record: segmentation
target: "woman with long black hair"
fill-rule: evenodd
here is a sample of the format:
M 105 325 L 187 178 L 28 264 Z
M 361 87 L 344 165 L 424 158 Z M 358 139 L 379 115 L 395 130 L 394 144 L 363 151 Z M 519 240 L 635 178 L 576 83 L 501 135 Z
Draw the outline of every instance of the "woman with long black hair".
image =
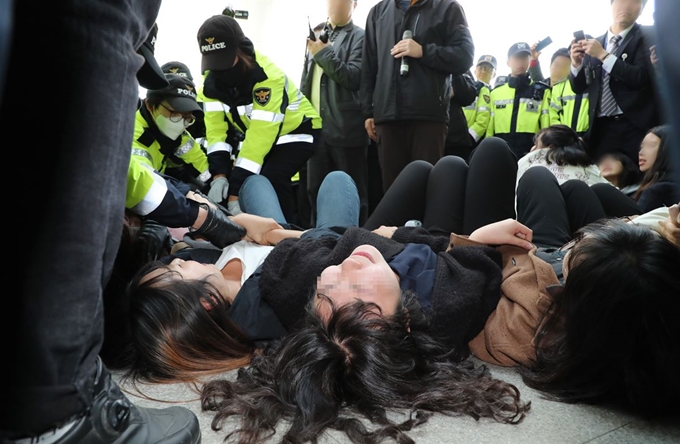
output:
M 493 186 L 473 187 L 476 178 L 498 177 L 509 192 L 504 206 L 509 217 L 474 229 L 469 236 L 431 234 L 427 228 L 448 234 L 445 219 L 425 208 L 424 218 L 416 205 L 413 212 L 384 211 L 396 221 L 422 217 L 423 228 L 377 226 L 376 232 L 350 226 L 342 235 L 309 231 L 299 238 L 280 241 L 261 266 L 257 288 L 258 302 L 266 304 L 287 333 L 250 356 L 250 365 L 240 370 L 237 380 L 212 380 L 203 386 L 203 409 L 216 411 L 213 427 L 218 430 L 226 417 L 242 416 L 241 428 L 233 434 L 242 442 L 256 442 L 267 436 L 281 419 L 292 421 L 286 437 L 304 442 L 318 438 L 327 427 L 342 430 L 355 442 L 377 442 L 387 435 L 406 440 L 404 433 L 434 412 L 492 418 L 509 423 L 521 420 L 528 406 L 521 402 L 516 389 L 461 361 L 470 354 L 489 363 L 537 370 L 544 378 L 541 389 L 559 399 L 597 403 L 618 403 L 648 413 L 673 410 L 678 384 L 668 378 L 678 367 L 677 325 L 670 321 L 680 314 L 680 301 L 672 296 L 680 281 L 675 270 L 680 262 L 678 247 L 647 228 L 623 224 L 590 225 L 606 216 L 589 185 L 577 180 L 560 185 L 547 168 L 532 168 L 523 176 L 518 189 L 518 221 L 514 220 L 512 174 L 502 174 L 502 170 L 517 168 L 507 145 L 495 137 L 483 141 L 469 163 L 449 158 L 425 169 L 421 162 L 410 165 L 401 178 L 415 185 L 413 171 L 419 167 L 426 184 L 400 202 L 407 207 L 415 201 L 438 202 L 438 208 L 450 209 L 435 197 L 453 193 L 451 188 L 436 187 L 455 177 L 460 181 L 452 208 L 467 208 L 467 193 L 494 194 Z M 578 352 L 579 333 L 570 333 L 574 327 L 599 333 L 592 342 L 589 365 L 599 369 L 583 381 L 547 378 L 562 373 L 544 358 L 568 348 Z M 624 283 L 633 296 L 618 309 L 602 307 L 598 319 L 583 313 L 560 313 L 552 300 L 581 291 L 583 280 L 604 294 L 593 305 L 612 303 Z M 578 231 L 586 225 L 612 242 L 601 243 L 613 264 L 628 260 L 631 247 L 644 255 L 638 262 L 653 264 L 631 274 L 637 263 L 628 263 L 602 274 L 587 258 L 592 239 Z M 151 280 L 146 269 L 135 286 L 177 292 L 177 272 L 168 273 L 157 267 Z M 220 304 L 220 292 L 205 292 L 205 279 L 182 279 L 182 286 L 197 281 L 204 291 L 195 294 L 196 306 Z M 399 425 L 386 418 L 390 408 L 411 409 L 414 419 Z M 665 353 L 668 366 L 659 369 L 654 362 L 629 358 L 647 352 L 657 358 Z M 371 431 L 347 412 L 355 412 L 379 426 Z M 645 311 L 631 309 L 652 298 L 659 302 Z M 649 323 L 655 316 L 668 329 L 668 336 Z M 654 375 L 646 380 L 626 378 L 637 373 Z M 477 220 L 472 212 L 450 221 Z M 640 326 L 632 336 L 624 330 L 632 325 Z M 545 342 L 561 335 L 567 342 Z M 570 398 L 559 396 L 565 390 L 575 394 Z M 570 239 L 580 240 L 569 249 Z M 480 162 L 495 157 L 499 162 Z M 623 343 L 611 345 L 619 337 Z
M 629 196 L 633 196 L 640 186 L 640 182 L 642 175 L 637 164 L 632 161 L 625 153 L 619 152 L 611 152 L 603 155 L 598 161 L 598 165 L 603 177 L 607 179 L 610 183 L 618 188 L 623 193 Z
M 623 217 L 643 214 L 661 207 L 669 207 L 674 204 L 680 202 L 680 187 L 670 179 L 673 172 L 671 165 L 671 151 L 672 143 L 671 129 L 667 124 L 650 129 L 641 143 L 639 154 L 638 165 L 643 176 L 636 192 L 630 197 L 614 189 L 601 185 L 593 185 L 593 189 L 598 196 L 608 217 Z
M 277 240 L 275 230 L 264 237 L 276 245 L 234 296 L 234 280 L 223 261 L 173 257 L 145 268 L 130 287 L 131 319 L 133 326 L 130 378 L 158 381 L 187 380 L 241 366 L 252 360 L 252 369 L 275 357 L 276 341 L 291 334 L 318 337 L 315 343 L 300 339 L 295 346 L 280 344 L 287 350 L 294 351 L 295 361 L 282 359 L 280 370 L 304 366 L 300 374 L 312 375 L 324 373 L 321 368 L 336 361 L 314 362 L 311 355 L 333 351 L 336 360 L 339 351 L 347 350 L 353 357 L 347 380 L 328 381 L 347 396 L 312 399 L 318 386 L 302 380 L 311 397 L 293 406 L 289 414 L 309 409 L 314 417 L 291 435 L 321 434 L 328 425 L 326 419 L 342 413 L 346 402 L 355 407 L 361 393 L 373 386 L 382 387 L 375 397 L 361 402 L 361 410 L 379 423 L 387 424 L 379 412 L 390 405 L 423 410 L 409 427 L 423 423 L 432 412 L 488 417 L 505 422 L 520 422 L 528 408 L 514 386 L 491 378 L 487 370 L 460 362 L 470 354 L 466 343 L 479 332 L 498 301 L 501 274 L 499 254 L 490 248 L 449 249 L 448 237 L 432 237 L 426 230 L 397 229 L 391 240 L 356 225 L 356 221 L 335 228 L 333 223 L 296 235 L 301 239 Z M 484 142 L 469 166 L 460 159 L 446 158 L 434 166 L 421 162 L 413 164 L 394 184 L 407 181 L 414 192 L 400 201 L 387 193 L 383 206 L 386 223 L 418 217 L 426 227 L 446 233 L 463 218 L 446 220 L 446 195 L 450 195 L 449 181 L 483 176 L 491 172 L 484 160 L 496 156 L 507 159 L 511 169 L 517 165 L 504 142 L 494 138 Z M 269 199 L 260 199 L 267 194 L 260 186 L 267 178 L 254 176 L 245 181 L 240 198 L 246 212 L 260 213 L 286 225 L 285 220 Z M 514 235 L 520 230 L 529 239 L 531 234 L 515 221 L 506 221 L 491 231 L 505 242 L 532 247 L 527 240 Z M 358 196 L 355 188 L 351 205 L 319 199 L 320 221 L 326 220 L 324 205 L 340 212 L 358 215 Z M 410 204 L 427 200 L 427 215 L 414 206 L 411 213 L 398 214 L 384 207 L 393 203 Z M 347 338 L 339 350 L 334 336 L 316 329 L 336 326 Z M 276 370 L 268 381 L 286 386 L 288 373 Z M 360 430 L 358 421 L 346 420 L 346 431 L 353 436 Z M 393 425 L 376 434 L 401 435 Z M 325 182 L 328 188 L 347 196 L 345 188 Z M 512 199 L 513 174 L 505 174 L 507 185 Z M 447 288 L 458 287 L 457 296 L 452 298 Z M 349 177 L 337 171 L 330 178 Z M 258 411 L 257 415 L 265 421 L 267 413 Z M 391 375 L 377 381 L 375 375 Z

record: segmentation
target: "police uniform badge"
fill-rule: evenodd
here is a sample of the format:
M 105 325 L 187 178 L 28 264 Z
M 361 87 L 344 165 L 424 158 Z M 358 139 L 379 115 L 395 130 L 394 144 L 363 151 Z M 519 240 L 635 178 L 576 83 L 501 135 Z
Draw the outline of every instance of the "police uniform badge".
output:
M 490 102 L 490 96 L 486 94 L 482 96 L 484 97 L 483 98 L 488 105 Z
M 264 106 L 268 104 L 271 98 L 271 88 L 258 88 L 253 91 L 254 100 L 261 106 Z
M 526 105 L 526 110 L 529 112 L 538 112 L 539 107 L 539 103 L 533 100 L 529 100 Z

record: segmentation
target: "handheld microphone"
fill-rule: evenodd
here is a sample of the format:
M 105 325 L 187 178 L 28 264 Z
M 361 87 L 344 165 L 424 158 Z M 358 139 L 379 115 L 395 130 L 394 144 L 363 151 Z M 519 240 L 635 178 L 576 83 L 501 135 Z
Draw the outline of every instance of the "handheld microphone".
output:
M 401 60 L 400 71 L 400 76 L 404 76 L 408 75 L 409 69 L 409 65 L 408 60 L 406 56 L 402 56 Z M 413 38 L 413 34 L 411 30 L 405 30 L 402 39 L 404 40 Z

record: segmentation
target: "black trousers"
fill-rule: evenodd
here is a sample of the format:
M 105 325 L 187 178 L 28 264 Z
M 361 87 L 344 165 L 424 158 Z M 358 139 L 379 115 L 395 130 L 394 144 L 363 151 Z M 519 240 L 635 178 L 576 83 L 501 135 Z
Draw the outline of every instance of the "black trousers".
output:
M 412 162 L 405 167 L 397 177 L 363 227 L 372 230 L 382 225 L 391 226 L 402 226 L 411 219 L 421 220 L 424 228 L 434 234 L 447 236 L 451 233 L 469 234 L 481 226 L 504 219 L 515 217 L 514 204 L 514 189 L 517 171 L 517 163 L 507 143 L 501 139 L 493 137 L 483 141 L 475 151 L 468 164 L 458 156 L 445 156 L 433 165 L 421 160 Z
M 608 184 L 595 184 L 591 186 L 591 188 L 598 198 L 607 216 L 617 218 L 635 215 L 639 215 L 643 213 L 642 209 L 637 204 L 632 198 L 623 193 L 618 189 Z
M 368 215 L 372 214 L 382 198 L 384 194 L 382 183 L 382 174 L 379 160 L 377 144 L 372 140 L 368 143 L 367 156 L 368 177 L 367 181 L 369 210 L 368 211 Z
M 307 166 L 305 163 L 299 172 L 299 181 L 293 183 L 293 188 L 296 198 L 296 211 L 298 222 L 296 225 L 304 229 L 308 229 L 313 227 L 311 224 L 312 217 L 311 212 L 311 205 L 307 191 Z
M 447 125 L 443 123 L 428 121 L 410 121 L 395 121 L 376 124 L 376 131 L 378 139 L 378 152 L 382 175 L 383 192 L 387 190 L 406 165 L 415 160 L 423 160 L 433 165 L 444 156 L 444 149 L 446 137 L 448 132 Z
M 17 268 L 6 272 L 18 280 L 22 292 L 9 297 L 0 311 L 5 369 L 0 430 L 24 434 L 39 434 L 79 414 L 84 414 L 93 403 L 96 362 L 103 340 L 104 323 L 102 292 L 110 277 L 121 238 L 124 216 L 127 174 L 139 92 L 137 74 L 143 59 L 134 51 L 144 42 L 158 14 L 160 1 L 113 2 L 100 0 L 80 1 L 65 0 L 58 2 L 40 2 L 37 15 L 35 3 L 14 1 L 15 8 L 10 59 L 1 69 L 7 69 L 6 87 L 2 93 L 0 115 L 3 121 L 13 122 L 26 100 L 35 101 L 40 94 L 34 86 L 42 82 L 44 66 L 51 66 L 51 79 L 57 84 L 71 86 L 54 88 L 49 95 L 59 106 L 59 112 L 42 122 L 41 130 L 50 135 L 50 147 L 31 159 L 31 171 L 48 184 L 41 192 L 39 209 L 31 199 L 18 199 L 13 205 L 17 214 L 25 215 L 20 222 L 22 232 L 26 234 L 11 261 Z M 30 51 L 34 28 L 43 30 L 53 43 L 39 58 L 26 59 L 23 55 Z M 93 109 L 92 103 L 103 105 Z
M 533 230 L 533 244 L 544 247 L 559 247 L 570 241 L 577 230 L 592 222 L 605 218 L 606 214 L 596 194 L 585 182 L 578 180 L 569 180 L 560 186 L 554 175 L 546 167 L 539 166 L 528 169 L 522 176 L 517 187 L 517 220 Z M 610 184 L 603 184 L 609 187 L 615 189 Z
M 294 191 L 291 178 L 302 169 L 309 159 L 314 153 L 318 146 L 320 134 L 319 130 L 310 131 L 314 138 L 314 143 L 302 142 L 294 142 L 274 146 L 265 158 L 260 174 L 269 179 L 276 193 L 284 215 L 288 221 L 297 225 L 299 224 L 297 197 Z
M 623 152 L 637 165 L 638 155 L 641 143 L 648 131 L 639 128 L 633 124 L 626 118 L 622 116 L 616 117 L 600 117 L 595 119 L 588 142 L 589 147 L 588 151 L 591 156 L 597 162 L 602 155 L 612 152 Z
M 367 157 L 368 145 L 353 147 L 340 147 L 331 145 L 325 142 L 323 137 L 313 155 L 307 162 L 307 190 L 312 209 L 311 226 L 315 226 L 315 209 L 318 192 L 322 182 L 328 173 L 338 170 L 345 172 L 353 179 L 358 191 L 360 202 L 360 214 L 359 221 L 360 225 L 364 223 L 368 216 L 368 174 Z

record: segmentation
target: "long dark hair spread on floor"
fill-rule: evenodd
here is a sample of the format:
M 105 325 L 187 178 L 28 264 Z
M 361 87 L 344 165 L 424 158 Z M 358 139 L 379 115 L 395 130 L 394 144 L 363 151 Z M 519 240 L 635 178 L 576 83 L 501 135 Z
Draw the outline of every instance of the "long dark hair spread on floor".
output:
M 535 368 L 522 370 L 526 385 L 547 393 L 550 398 L 565 402 L 608 403 L 630 407 L 647 416 L 678 412 L 678 398 L 680 394 L 680 300 L 680 249 L 648 228 L 615 220 L 590 225 L 581 230 L 567 260 L 568 275 L 562 291 L 555 294 L 546 319 L 539 328 L 536 339 L 537 359 Z
M 247 365 L 255 349 L 252 342 L 233 321 L 228 313 L 229 303 L 224 301 L 215 287 L 205 280 L 172 280 L 170 289 L 164 282 L 165 273 L 172 273 L 162 262 L 153 262 L 144 267 L 130 285 L 128 290 L 130 327 L 132 337 L 129 352 L 129 367 L 125 376 L 135 381 L 160 382 L 194 381 L 197 376 L 220 373 Z M 166 272 L 140 283 L 147 274 L 160 269 Z M 207 311 L 202 304 L 202 300 L 210 304 L 213 308 Z
M 520 423 L 531 404 L 522 402 L 517 388 L 511 384 L 492 378 L 485 366 L 475 367 L 471 360 L 456 363 L 449 359 L 450 353 L 425 332 L 428 323 L 413 294 L 402 294 L 402 305 L 395 315 L 387 318 L 377 313 L 377 305 L 360 301 L 332 309 L 331 317 L 323 322 L 309 306 L 303 326 L 296 332 L 274 343 L 261 354 L 254 356 L 250 366 L 239 370 L 237 381 L 215 380 L 205 383 L 202 393 L 202 409 L 217 412 L 211 427 L 220 431 L 224 421 L 233 416 L 240 418 L 240 427 L 225 438 L 241 443 L 258 443 L 273 435 L 280 420 L 290 421 L 290 426 L 281 442 L 290 443 L 315 442 L 327 428 L 343 431 L 354 443 L 377 443 L 391 437 L 400 443 L 412 443 L 406 432 L 423 423 L 435 412 L 450 415 L 469 415 L 475 419 L 489 418 L 506 423 Z M 397 423 L 387 418 L 389 409 L 406 409 L 410 414 L 407 420 Z M 368 430 L 366 422 L 359 419 L 365 419 L 378 426 L 375 430 Z

